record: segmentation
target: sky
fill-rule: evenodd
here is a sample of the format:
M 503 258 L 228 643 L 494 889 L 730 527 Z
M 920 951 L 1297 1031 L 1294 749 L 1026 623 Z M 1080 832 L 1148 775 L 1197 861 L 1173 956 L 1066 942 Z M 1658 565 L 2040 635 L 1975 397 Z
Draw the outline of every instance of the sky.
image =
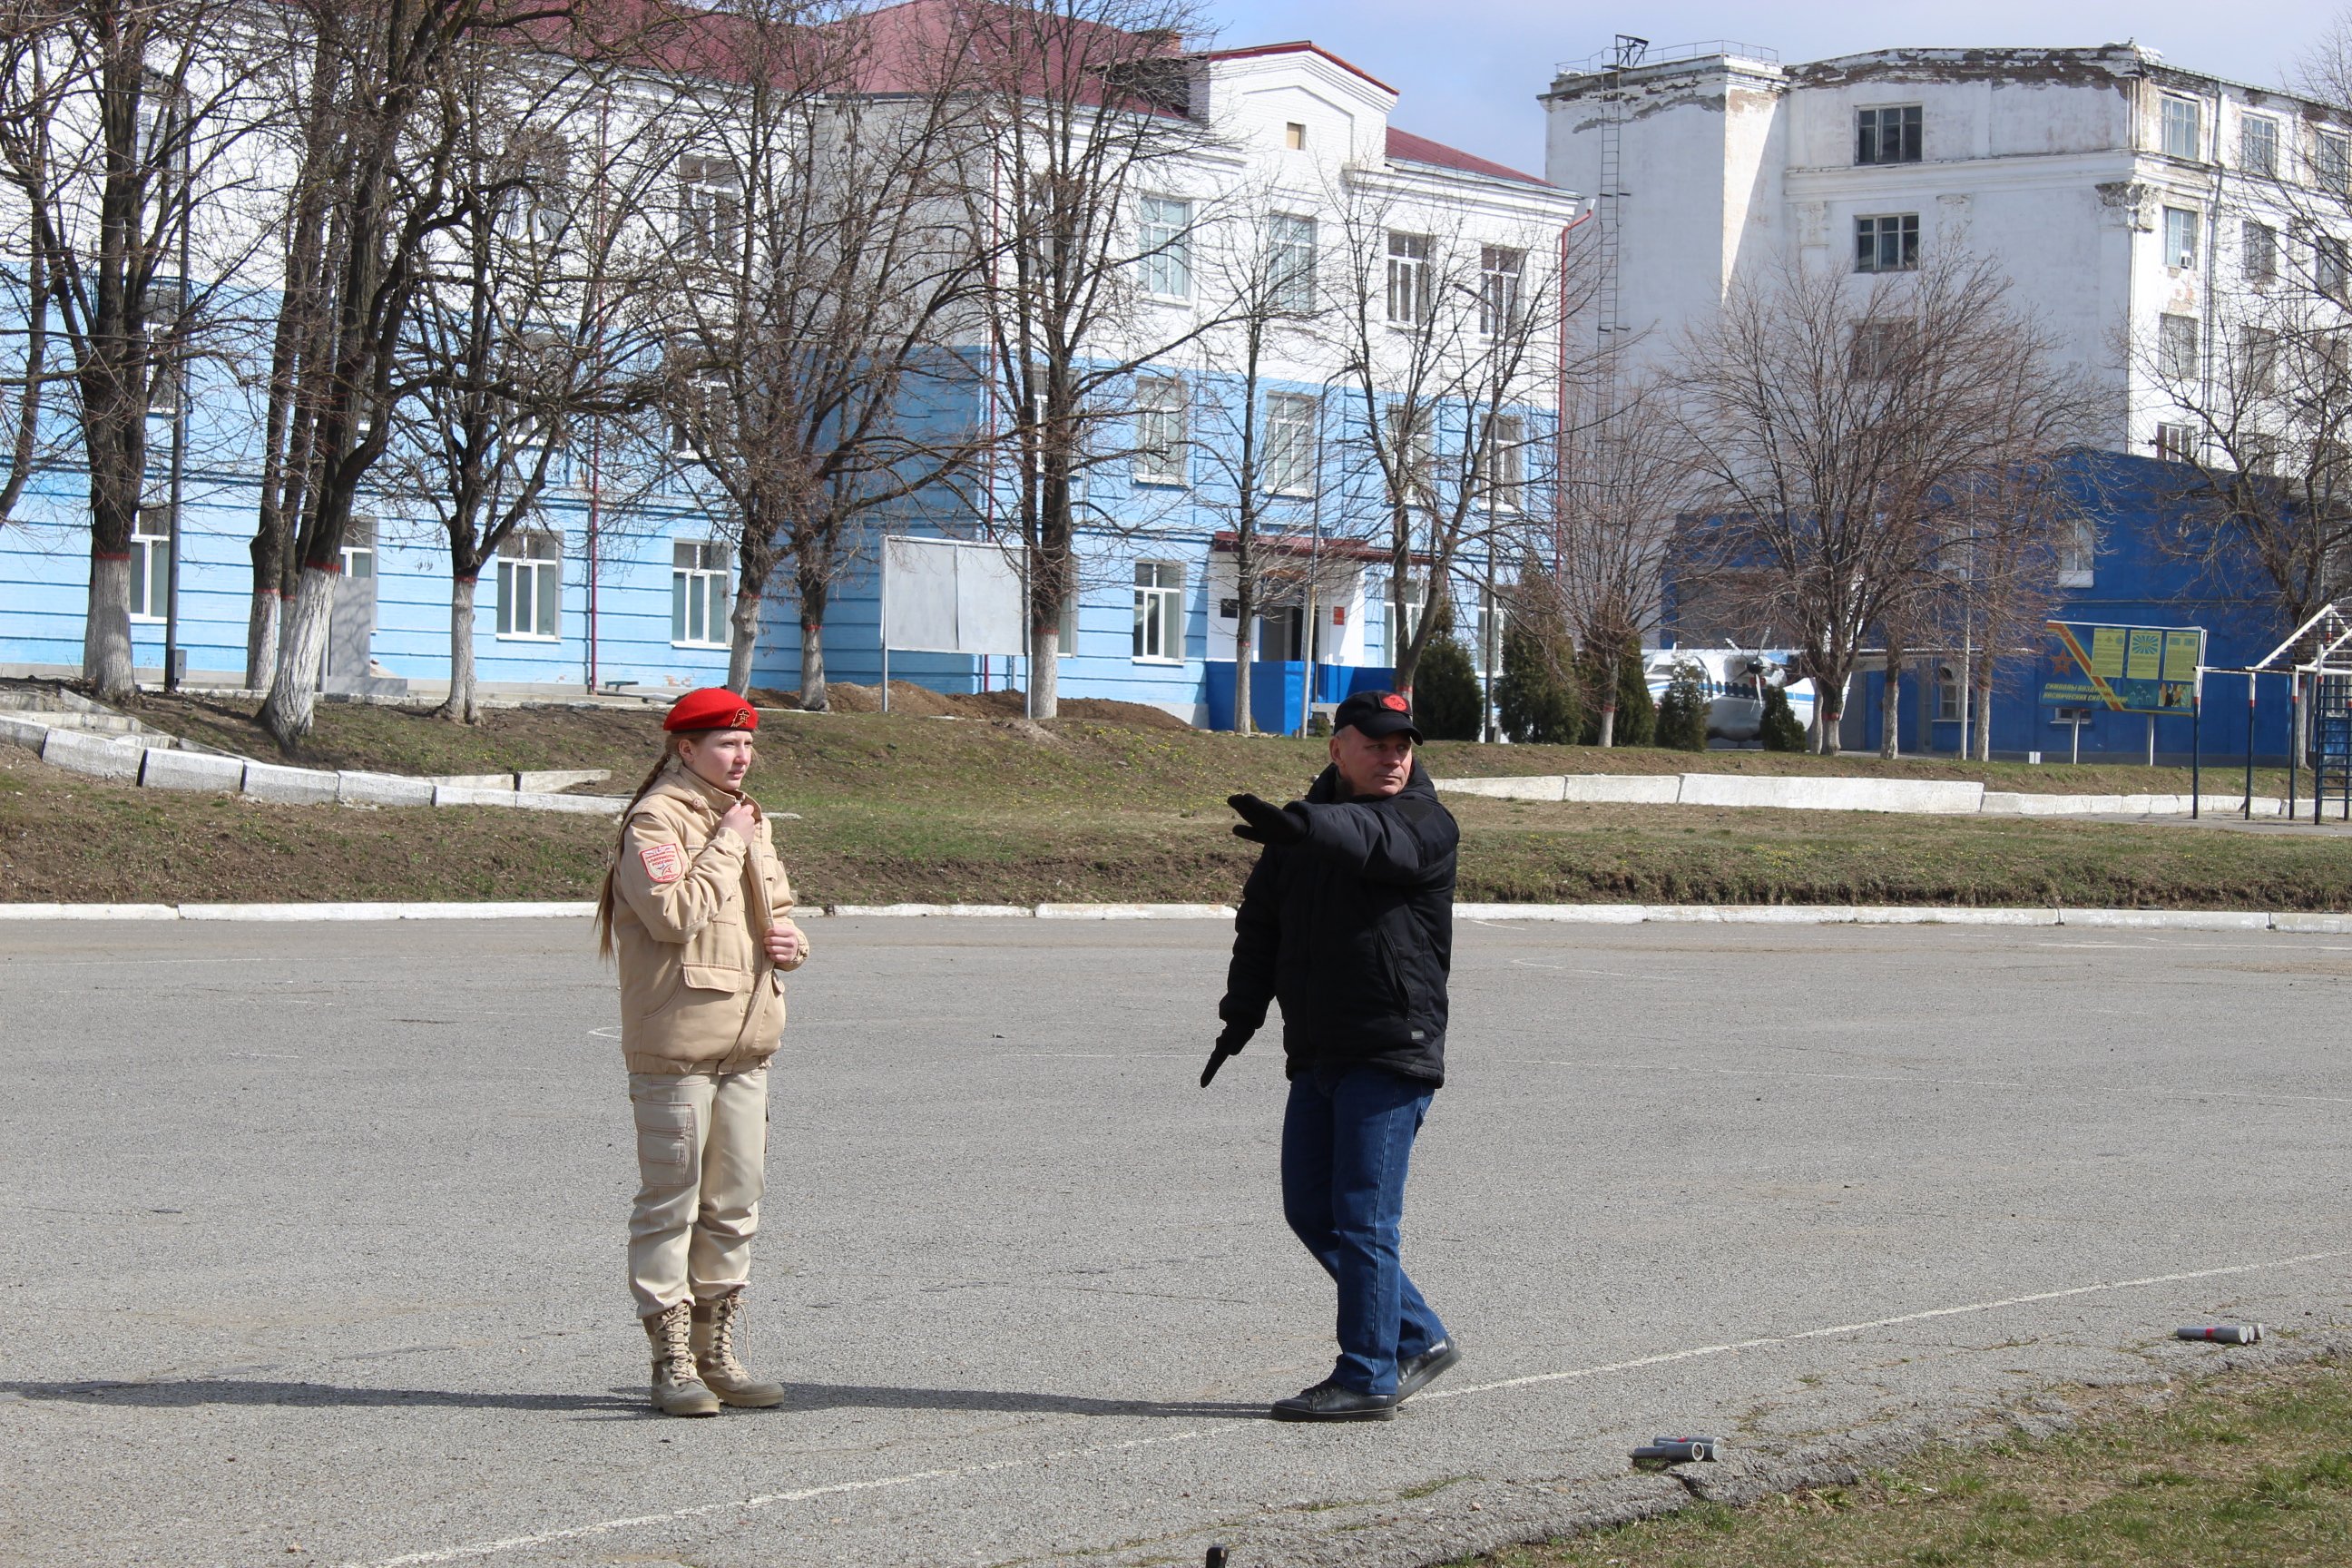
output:
M 1204 0 L 1226 47 L 1308 38 L 1401 91 L 1392 124 L 1530 173 L 1542 173 L 1542 112 L 1535 101 L 1560 62 L 1580 61 L 1608 49 L 1619 29 L 1645 37 L 1658 48 L 1724 37 L 1770 48 L 1790 63 L 1895 47 L 2087 46 L 2130 40 L 2159 49 L 2169 64 L 2258 85 L 2283 86 L 2297 58 L 2350 5 L 2333 0 L 2266 0 L 2253 5 L 2203 0 L 1971 0 L 1964 5 L 1826 0 L 1804 4 L 1653 3 L 1612 8 L 1520 0 Z

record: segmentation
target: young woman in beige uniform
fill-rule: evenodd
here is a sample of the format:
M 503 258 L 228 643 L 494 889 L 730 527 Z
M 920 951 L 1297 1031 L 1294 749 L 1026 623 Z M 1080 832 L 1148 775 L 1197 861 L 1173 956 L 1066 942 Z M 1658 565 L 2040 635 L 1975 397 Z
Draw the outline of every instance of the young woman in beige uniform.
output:
M 599 951 L 618 960 L 623 1031 L 641 1179 L 629 1226 L 628 1280 L 652 1350 L 652 1403 L 670 1415 L 715 1415 L 722 1405 L 768 1408 L 783 1400 L 782 1386 L 752 1376 L 737 1356 L 751 1250 L 764 1184 L 768 1059 L 779 1047 L 785 1014 L 781 972 L 798 968 L 809 952 L 805 936 L 789 917 L 793 897 L 761 810 L 740 788 L 753 754 L 758 713 L 733 690 L 706 688 L 684 695 L 666 716 L 664 754 L 625 810 L 617 855 L 598 903 Z

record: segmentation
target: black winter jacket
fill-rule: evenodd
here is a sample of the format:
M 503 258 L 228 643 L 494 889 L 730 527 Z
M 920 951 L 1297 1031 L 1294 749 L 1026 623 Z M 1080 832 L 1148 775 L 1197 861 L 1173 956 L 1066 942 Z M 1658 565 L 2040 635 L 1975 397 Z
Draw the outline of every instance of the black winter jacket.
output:
M 1342 800 L 1337 768 L 1327 768 L 1303 800 L 1285 808 L 1307 826 L 1303 841 L 1266 847 L 1246 882 L 1236 920 L 1236 938 L 1220 1014 L 1235 1049 L 1263 1025 L 1270 1000 L 1280 1000 L 1288 1078 L 1322 1064 L 1368 1064 L 1437 1086 L 1443 1083 L 1452 918 L 1459 830 L 1417 762 L 1404 789 L 1391 798 Z

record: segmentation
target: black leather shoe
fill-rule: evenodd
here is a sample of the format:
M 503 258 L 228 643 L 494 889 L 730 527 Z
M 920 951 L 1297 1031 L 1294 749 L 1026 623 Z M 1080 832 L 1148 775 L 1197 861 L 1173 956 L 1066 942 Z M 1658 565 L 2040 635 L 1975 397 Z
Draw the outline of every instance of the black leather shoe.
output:
M 1461 1351 L 1457 1342 L 1450 1337 L 1437 1342 L 1420 1355 L 1400 1362 L 1397 1399 L 1400 1404 L 1438 1376 L 1458 1363 L 1461 1359 Z
M 1276 1402 L 1269 1412 L 1275 1420 L 1297 1422 L 1364 1421 L 1387 1421 L 1394 1419 L 1397 1399 L 1356 1392 L 1328 1380 L 1305 1390 L 1299 1394 Z

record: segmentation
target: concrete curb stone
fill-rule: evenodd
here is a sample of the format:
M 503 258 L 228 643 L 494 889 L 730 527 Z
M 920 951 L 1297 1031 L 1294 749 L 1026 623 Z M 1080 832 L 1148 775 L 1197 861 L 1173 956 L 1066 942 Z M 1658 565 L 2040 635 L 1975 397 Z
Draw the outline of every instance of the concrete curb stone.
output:
M 40 752 L 42 760 L 53 766 L 102 779 L 136 779 L 145 749 L 131 740 L 100 739 L 71 730 L 58 728 L 47 731 Z
M 340 784 L 338 773 L 328 771 L 295 768 L 255 762 L 244 764 L 242 793 L 257 799 L 281 804 L 304 805 L 332 804 L 337 801 Z
M 1034 918 L 1035 911 L 1031 906 L 973 904 L 943 904 L 902 903 L 884 905 L 827 905 L 819 910 L 795 910 L 796 917 L 815 916 L 835 918 L 926 918 L 940 917 Z
M 180 919 L 176 907 L 165 904 L 56 903 L 0 903 L 0 921 L 167 921 Z
M 457 903 L 350 902 L 309 904 L 188 903 L 176 906 L 176 918 L 192 921 L 278 921 L 568 918 L 593 918 L 596 904 L 585 900 L 482 904 Z
M 176 790 L 236 794 L 242 788 L 246 764 L 236 758 L 150 747 L 145 750 L 138 779 L 141 787 Z
M 1232 920 L 1237 912 L 1232 906 L 1217 904 L 1153 903 L 1044 903 L 1035 907 L 1035 917 L 1042 920 L 1186 920 L 1200 919 Z
M 14 714 L 0 713 L 0 742 L 16 744 L 37 753 L 42 748 L 51 727 L 47 724 Z
M 405 776 L 345 770 L 338 773 L 337 797 L 340 804 L 430 807 L 434 803 L 435 786 L 427 781 Z

